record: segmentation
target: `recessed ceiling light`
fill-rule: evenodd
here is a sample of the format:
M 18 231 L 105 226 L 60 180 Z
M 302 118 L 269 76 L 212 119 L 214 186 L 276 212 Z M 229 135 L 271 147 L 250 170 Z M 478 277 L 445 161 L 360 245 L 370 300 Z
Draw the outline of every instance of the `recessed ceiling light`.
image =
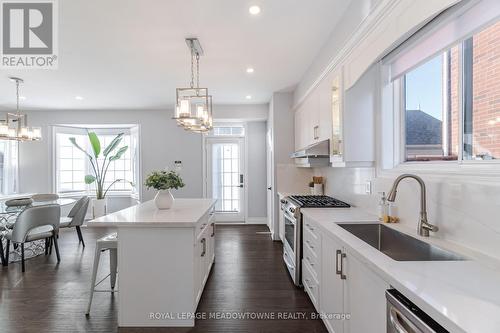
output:
M 247 73 L 254 73 L 254 68 L 250 67 L 249 66 L 246 70 Z
M 84 99 L 82 96 L 75 96 L 76 101 L 77 100 L 81 100 L 80 101 Z
M 252 97 L 251 95 L 247 95 L 246 98 L 247 99 L 249 100 L 253 98 Z
M 26 100 L 26 97 L 24 96 L 19 96 L 19 99 L 22 100 Z
M 252 15 L 257 15 L 261 12 L 261 8 L 259 6 L 255 5 L 254 5 L 250 7 L 249 8 L 249 13 Z

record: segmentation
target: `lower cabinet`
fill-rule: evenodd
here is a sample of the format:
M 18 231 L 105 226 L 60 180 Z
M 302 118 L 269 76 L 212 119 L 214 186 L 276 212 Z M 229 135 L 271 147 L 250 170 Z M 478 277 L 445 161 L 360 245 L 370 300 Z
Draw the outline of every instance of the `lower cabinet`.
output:
M 320 238 L 320 250 L 316 251 L 318 255 L 315 269 L 311 269 L 310 263 L 303 259 L 303 286 L 317 309 L 319 303 L 319 311 L 329 332 L 334 333 L 359 333 L 363 332 L 380 333 L 386 333 L 386 306 L 385 291 L 390 288 L 388 284 L 362 262 L 345 249 L 343 242 L 322 231 L 316 232 Z M 308 247 L 305 237 L 303 247 Z M 308 220 L 309 224 L 314 226 L 314 221 Z M 319 272 L 317 280 L 314 272 Z
M 206 282 L 209 276 L 210 270 L 215 258 L 215 222 L 212 214 L 208 222 L 203 224 L 196 238 L 196 242 L 194 248 L 194 261 L 195 265 L 194 269 L 195 301 L 195 307 L 196 307 L 200 299 Z

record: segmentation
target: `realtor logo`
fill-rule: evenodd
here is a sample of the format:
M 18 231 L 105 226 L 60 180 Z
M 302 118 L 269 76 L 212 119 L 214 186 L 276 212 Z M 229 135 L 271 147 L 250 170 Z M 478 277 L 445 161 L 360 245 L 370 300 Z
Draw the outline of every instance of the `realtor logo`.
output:
M 55 0 L 16 1 L 0 0 L 1 8 L 2 27 L 1 39 L 1 68 L 41 68 L 52 69 L 57 68 L 57 8 Z

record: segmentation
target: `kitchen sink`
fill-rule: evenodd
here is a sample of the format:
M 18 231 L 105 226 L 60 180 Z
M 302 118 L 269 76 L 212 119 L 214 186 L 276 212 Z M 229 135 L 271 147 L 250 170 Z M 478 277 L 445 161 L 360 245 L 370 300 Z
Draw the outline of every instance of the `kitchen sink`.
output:
M 458 261 L 467 259 L 458 254 L 448 251 L 434 245 L 422 241 L 381 224 L 337 224 L 341 227 L 386 255 L 397 261 Z

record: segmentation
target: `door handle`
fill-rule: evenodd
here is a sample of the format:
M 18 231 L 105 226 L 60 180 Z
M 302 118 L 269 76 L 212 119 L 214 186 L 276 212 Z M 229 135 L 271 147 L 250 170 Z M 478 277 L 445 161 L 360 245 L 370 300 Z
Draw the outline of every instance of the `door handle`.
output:
M 271 187 L 266 188 L 269 190 L 270 190 L 273 188 Z

